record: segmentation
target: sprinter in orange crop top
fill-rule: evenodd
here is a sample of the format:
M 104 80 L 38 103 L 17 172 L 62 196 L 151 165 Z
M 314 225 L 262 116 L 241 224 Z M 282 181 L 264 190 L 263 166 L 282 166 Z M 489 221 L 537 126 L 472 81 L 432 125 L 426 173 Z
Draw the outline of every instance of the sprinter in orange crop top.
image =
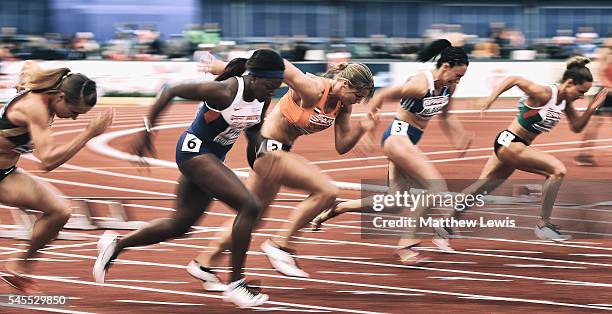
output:
M 248 147 L 248 159 L 252 169 L 247 182 L 247 187 L 259 197 L 265 209 L 270 205 L 282 185 L 306 191 L 309 195 L 292 213 L 287 222 L 282 228 L 286 230 L 273 240 L 268 240 L 262 244 L 262 249 L 275 269 L 284 275 L 308 278 L 308 274 L 298 267 L 292 255 L 294 251 L 289 247 L 289 241 L 319 213 L 333 204 L 337 195 L 337 187 L 330 182 L 330 178 L 304 158 L 289 151 L 298 137 L 324 130 L 334 125 L 335 145 L 338 154 L 344 154 L 353 148 L 365 132 L 373 128 L 375 124 L 375 116 L 367 115 L 357 125 L 349 123 L 353 104 L 360 103 L 374 91 L 373 76 L 368 67 L 362 64 L 341 63 L 326 73 L 325 78 L 304 73 L 289 62 L 285 61 L 284 81 L 289 87 L 289 92 L 284 95 L 262 124 L 258 144 L 260 145 Z M 212 253 L 201 253 L 195 260 L 202 266 L 209 267 L 217 261 L 223 250 L 230 249 L 231 239 L 228 226 Z M 214 60 L 200 68 L 217 75 L 225 66 L 224 62 Z

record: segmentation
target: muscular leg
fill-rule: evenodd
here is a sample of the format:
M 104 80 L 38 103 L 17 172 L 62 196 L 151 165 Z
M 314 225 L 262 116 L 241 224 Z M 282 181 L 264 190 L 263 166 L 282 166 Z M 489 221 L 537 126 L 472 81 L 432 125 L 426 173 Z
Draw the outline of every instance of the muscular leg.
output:
M 51 185 L 43 181 L 37 179 L 20 169 L 16 169 L 13 173 L 9 174 L 0 184 L 0 201 L 5 204 L 14 207 L 31 209 L 43 212 L 42 216 L 38 218 L 33 227 L 31 238 L 27 251 L 23 253 L 20 260 L 9 264 L 8 268 L 19 273 L 27 273 L 30 268 L 30 259 L 42 248 L 56 237 L 59 232 L 69 219 L 71 211 L 70 206 L 67 200 L 61 198 L 62 193 Z
M 386 154 L 392 162 L 394 167 L 392 173 L 401 174 L 402 180 L 409 180 L 408 184 L 400 184 L 404 186 L 415 185 L 426 190 L 428 194 L 435 195 L 448 190 L 444 179 L 434 166 L 430 163 L 427 157 L 411 142 L 409 138 L 401 136 L 391 136 L 385 142 L 383 148 Z M 417 230 L 413 228 L 408 232 L 406 237 L 401 239 L 397 245 L 407 247 L 419 243 L 419 240 L 414 238 Z M 408 213 L 408 217 L 417 220 L 424 215 L 429 208 L 428 204 L 423 204 Z
M 289 243 L 295 235 L 296 236 L 300 229 L 305 226 L 319 213 L 332 205 L 337 195 L 337 188 L 330 182 L 330 178 L 326 175 L 322 174 L 318 168 L 308 163 L 308 161 L 300 156 L 290 153 L 277 151 L 264 155 L 255 162 L 254 169 L 258 176 L 261 180 L 259 185 L 264 186 L 270 182 L 279 182 L 272 180 L 276 178 L 280 179 L 280 183 L 285 186 L 309 192 L 309 196 L 297 206 L 296 210 L 291 213 L 289 220 L 283 227 L 287 230 L 279 234 L 283 237 L 276 243 L 281 247 L 289 248 Z M 278 169 L 283 171 L 273 172 L 265 172 L 260 170 L 274 168 L 273 165 Z
M 278 184 L 262 183 L 261 180 L 254 171 L 250 171 L 246 184 L 247 188 L 259 198 L 262 204 L 262 212 L 256 223 L 260 223 L 261 219 L 274 199 L 280 187 Z M 201 266 L 209 268 L 210 267 L 217 264 L 220 257 L 223 251 L 230 249 L 231 244 L 232 222 L 228 221 L 224 226 L 224 230 L 216 235 L 220 238 L 212 243 L 213 252 L 209 253 L 200 253 L 195 259 Z
M 180 176 L 177 188 L 177 197 L 175 203 L 175 211 L 173 216 L 168 218 L 157 219 L 145 226 L 135 231 L 118 241 L 115 251 L 111 260 L 114 260 L 125 248 L 155 244 L 166 240 L 178 237 L 189 231 L 190 227 L 195 224 L 212 200 L 212 196 L 209 192 L 203 191 L 195 184 L 183 176 Z
M 558 192 L 567 171 L 563 163 L 555 157 L 549 154 L 540 151 L 534 148 L 526 146 L 520 143 L 513 143 L 507 148 L 501 148 L 499 152 L 500 158 L 503 162 L 520 170 L 532 173 L 540 174 L 546 176 L 542 191 L 543 197 L 540 222 L 537 224 L 541 227 L 549 222 L 553 206 Z
M 262 207 L 260 202 L 244 185 L 231 169 L 227 168 L 222 162 L 215 157 L 209 154 L 204 154 L 181 163 L 179 167 L 182 173 L 191 181 L 197 184 L 202 190 L 206 190 L 223 202 L 237 211 L 232 227 L 231 261 L 232 267 L 231 281 L 234 282 L 243 278 L 242 270 L 246 257 L 246 253 L 250 244 L 251 238 L 251 233 L 257 219 L 261 213 Z
M 476 195 L 484 193 L 491 193 L 498 187 L 514 172 L 515 168 L 505 164 L 498 159 L 494 152 L 487 162 L 478 179 L 472 184 L 462 191 L 462 194 L 469 195 Z M 460 211 L 458 210 L 453 210 L 449 217 L 453 217 L 459 219 L 464 212 L 470 208 L 466 208 Z

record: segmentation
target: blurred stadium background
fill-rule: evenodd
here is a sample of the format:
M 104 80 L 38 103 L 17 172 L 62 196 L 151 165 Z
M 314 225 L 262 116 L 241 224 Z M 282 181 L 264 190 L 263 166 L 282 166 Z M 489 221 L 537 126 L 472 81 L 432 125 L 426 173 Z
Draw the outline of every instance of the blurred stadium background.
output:
M 348 52 L 353 59 L 390 59 L 411 60 L 419 47 L 433 38 L 448 37 L 456 45 L 462 46 L 476 59 L 563 59 L 573 54 L 592 55 L 611 31 L 612 3 L 608 1 L 551 1 L 533 0 L 511 1 L 369 1 L 355 0 L 337 1 L 263 0 L 259 1 L 163 0 L 138 1 L 92 0 L 87 2 L 72 0 L 2 0 L 0 6 L 2 60 L 24 59 L 69 60 L 91 59 L 138 60 L 192 59 L 198 48 L 212 50 L 223 57 L 232 51 L 267 46 L 282 52 L 284 57 L 297 61 L 321 61 L 329 52 Z M 535 53 L 512 53 L 516 50 L 529 50 Z
M 77 72 L 86 73 L 98 82 L 99 94 L 106 96 L 152 96 L 168 80 L 201 77 L 192 61 L 197 61 L 202 51 L 211 51 L 218 59 L 231 59 L 258 48 L 273 48 L 290 61 L 299 62 L 300 69 L 313 73 L 323 73 L 329 64 L 348 60 L 364 62 L 374 71 L 377 88 L 403 82 L 407 76 L 425 66 L 414 62 L 417 51 L 433 39 L 446 38 L 467 51 L 473 64 L 454 97 L 480 97 L 486 95 L 494 84 L 507 75 L 522 75 L 542 84 L 553 82 L 564 68 L 563 60 L 573 55 L 582 54 L 596 59 L 600 48 L 612 32 L 612 3 L 608 1 L 590 0 L 578 2 L 529 0 L 519 1 L 366 1 L 358 0 L 336 1 L 270 1 L 153 0 L 147 1 L 92 0 L 86 3 L 74 0 L 2 0 L 0 4 L 0 101 L 5 100 L 14 94 L 13 86 L 21 65 L 19 61 L 28 59 L 49 60 L 43 66 L 66 66 Z M 511 92 L 507 96 L 518 96 L 518 91 Z

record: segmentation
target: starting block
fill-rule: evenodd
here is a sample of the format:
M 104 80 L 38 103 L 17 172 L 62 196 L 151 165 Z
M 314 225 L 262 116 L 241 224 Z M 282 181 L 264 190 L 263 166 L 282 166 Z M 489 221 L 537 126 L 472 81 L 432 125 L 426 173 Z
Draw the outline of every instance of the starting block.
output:
M 537 199 L 541 198 L 542 194 L 542 185 L 538 184 L 517 184 L 513 186 L 513 196 L 518 197 L 539 198 Z
M 132 230 L 138 229 L 146 224 L 146 222 L 140 221 L 130 221 L 129 216 L 123 204 L 127 200 L 132 200 L 132 198 L 92 197 L 68 197 L 71 201 L 72 214 L 64 229 L 88 230 L 103 229 Z M 10 212 L 13 220 L 12 224 L 0 224 L 0 238 L 11 238 L 25 240 L 29 240 L 31 237 L 32 229 L 37 218 L 36 215 L 37 211 L 26 210 L 22 210 L 15 208 L 10 208 Z M 107 206 L 109 214 L 105 217 L 95 217 L 92 215 L 93 209 L 92 203 L 102 204 Z M 56 239 L 65 240 L 84 240 L 85 238 L 76 233 L 61 231 Z M 157 200 L 161 198 L 133 198 L 143 200 Z M 170 200 L 170 198 L 163 198 L 165 200 Z
M 86 230 L 101 229 L 132 230 L 136 230 L 148 223 L 141 221 L 130 221 L 128 214 L 122 202 L 118 200 L 110 198 L 73 198 L 72 201 L 77 206 L 73 206 L 73 213 L 65 228 L 70 229 Z M 107 204 L 109 212 L 109 217 L 93 217 L 91 203 Z
M 11 238 L 23 240 L 30 240 L 35 221 L 36 221 L 36 216 L 30 211 L 15 209 L 11 209 L 11 214 L 15 224 L 11 225 L 0 225 L 0 238 Z M 56 239 L 63 240 L 83 240 L 83 237 L 73 233 L 60 231 Z

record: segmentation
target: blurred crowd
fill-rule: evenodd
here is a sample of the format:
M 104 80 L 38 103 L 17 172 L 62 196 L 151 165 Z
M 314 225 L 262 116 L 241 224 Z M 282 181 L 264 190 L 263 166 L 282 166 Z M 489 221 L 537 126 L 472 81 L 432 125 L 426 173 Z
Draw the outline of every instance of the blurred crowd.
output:
M 582 27 L 576 32 L 561 29 L 557 31 L 557 36 L 550 38 L 542 38 L 527 42 L 521 30 L 509 28 L 502 23 L 494 23 L 489 26 L 489 36 L 484 38 L 464 33 L 460 24 L 434 24 L 419 38 L 389 38 L 383 35 L 375 35 L 368 38 L 311 38 L 303 36 L 225 40 L 217 24 L 210 23 L 203 25 L 188 25 L 183 33 L 165 35 L 156 30 L 155 25 L 142 25 L 126 24 L 116 25 L 114 39 L 104 42 L 98 42 L 92 32 L 80 32 L 73 34 L 50 33 L 40 36 L 18 34 L 18 30 L 12 27 L 2 27 L 0 34 L 0 61 L 35 59 L 46 60 L 140 60 L 145 61 L 168 60 L 197 60 L 203 51 L 209 51 L 221 58 L 231 58 L 245 51 L 262 48 L 271 48 L 279 51 L 284 58 L 294 61 L 324 61 L 331 58 L 340 59 L 387 59 L 414 60 L 416 52 L 430 41 L 441 38 L 447 38 L 456 46 L 463 47 L 472 59 L 502 59 L 523 60 L 546 59 L 565 59 L 573 55 L 597 56 L 597 50 L 608 35 L 595 33 L 592 27 Z

